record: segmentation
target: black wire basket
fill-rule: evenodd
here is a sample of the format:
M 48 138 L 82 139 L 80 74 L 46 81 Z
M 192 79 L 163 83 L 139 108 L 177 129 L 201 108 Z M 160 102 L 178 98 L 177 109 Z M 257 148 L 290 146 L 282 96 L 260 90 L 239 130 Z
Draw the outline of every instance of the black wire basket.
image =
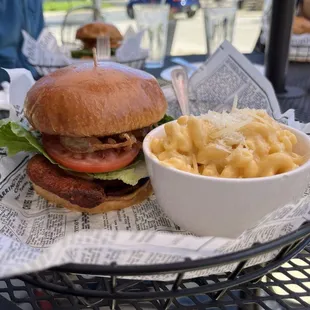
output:
M 145 66 L 145 63 L 147 58 L 145 57 L 143 58 L 139 58 L 134 60 L 128 61 L 118 61 L 118 63 L 128 66 L 133 68 L 142 70 Z
M 172 303 L 184 296 L 195 296 L 207 293 L 214 301 L 220 302 L 221 298 L 228 289 L 235 288 L 245 283 L 252 285 L 258 283 L 263 276 L 275 270 L 298 254 L 306 247 L 310 240 L 310 224 L 307 222 L 294 232 L 270 242 L 262 244 L 255 244 L 250 248 L 241 251 L 204 259 L 195 260 L 187 259 L 183 262 L 155 265 L 118 266 L 115 263 L 107 266 L 70 264 L 65 265 L 42 272 L 35 273 L 19 276 L 19 279 L 32 285 L 46 290 L 58 296 L 79 296 L 78 300 L 88 308 L 97 309 L 100 304 L 109 307 L 103 309 L 124 309 L 118 306 L 128 302 L 132 309 L 142 309 L 140 302 L 148 302 L 152 305 L 152 309 L 170 309 Z M 192 279 L 184 279 L 187 272 L 208 269 L 212 267 L 228 265 L 232 263 L 237 263 L 236 267 L 232 272 L 218 275 L 214 275 Z M 160 274 L 175 274 L 175 280 L 169 282 L 134 280 L 125 279 L 122 277 L 136 276 L 157 275 Z M 275 250 L 277 254 L 273 259 L 266 263 L 250 267 L 246 267 L 247 262 L 251 259 Z M 69 309 L 81 309 L 73 307 Z
M 145 64 L 147 57 L 142 57 L 144 58 L 139 58 L 128 61 L 117 61 L 116 59 L 112 58 L 109 60 L 99 61 L 102 62 L 116 62 L 129 67 L 136 69 L 143 70 L 145 66 Z M 34 67 L 44 72 L 49 73 L 58 69 L 68 66 L 69 64 L 68 65 L 64 64 L 59 65 L 45 64 L 38 64 L 32 63 L 28 61 L 29 64 Z

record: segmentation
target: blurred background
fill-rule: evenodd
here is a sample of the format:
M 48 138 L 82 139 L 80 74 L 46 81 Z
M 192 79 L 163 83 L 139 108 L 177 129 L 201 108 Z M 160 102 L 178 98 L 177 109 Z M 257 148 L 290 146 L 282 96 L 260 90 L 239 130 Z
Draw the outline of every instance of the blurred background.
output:
M 170 55 L 206 54 L 207 50 L 203 12 L 199 7 L 205 5 L 206 0 L 166 0 L 173 8 L 173 18 L 177 21 L 175 29 L 168 34 L 168 42 L 171 46 L 170 51 Z M 44 15 L 46 24 L 57 39 L 60 45 L 62 36 L 65 41 L 70 40 L 69 36 L 74 36 L 77 28 L 88 21 L 92 20 L 94 12 L 89 8 L 99 3 L 99 0 L 45 0 L 43 4 L 44 6 Z M 233 44 L 241 53 L 251 53 L 257 41 L 261 28 L 262 8 L 263 10 L 264 0 L 239 0 L 235 26 Z M 131 24 L 135 29 L 136 24 L 133 18 L 133 14 L 132 5 L 136 3 L 145 3 L 160 2 L 157 0 L 102 0 L 100 5 L 101 7 L 101 16 L 105 22 L 113 23 L 123 34 Z

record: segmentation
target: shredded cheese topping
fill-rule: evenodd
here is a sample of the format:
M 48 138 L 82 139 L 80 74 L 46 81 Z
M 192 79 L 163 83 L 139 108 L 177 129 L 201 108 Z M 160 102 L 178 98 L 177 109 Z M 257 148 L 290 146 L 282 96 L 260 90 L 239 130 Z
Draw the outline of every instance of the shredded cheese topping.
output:
M 192 116 L 182 116 L 177 121 L 165 125 L 166 136 L 160 139 L 153 138 L 151 145 L 151 150 L 164 165 L 174 167 L 180 170 L 202 175 L 229 178 L 246 178 L 270 176 L 292 170 L 304 163 L 304 156 L 294 153 L 294 146 L 297 142 L 296 136 L 288 130 L 282 128 L 280 124 L 267 114 L 266 110 L 242 109 L 237 109 L 237 99 L 236 97 L 231 111 L 222 113 L 211 111 L 198 117 Z

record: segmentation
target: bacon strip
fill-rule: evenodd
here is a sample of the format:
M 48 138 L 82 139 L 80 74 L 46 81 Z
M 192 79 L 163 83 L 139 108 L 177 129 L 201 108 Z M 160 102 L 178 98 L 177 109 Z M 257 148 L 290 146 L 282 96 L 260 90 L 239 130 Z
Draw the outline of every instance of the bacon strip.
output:
M 75 138 L 63 136 L 60 137 L 60 144 L 68 150 L 74 153 L 91 153 L 96 151 L 100 151 L 110 149 L 118 149 L 127 147 L 131 148 L 133 144 L 137 143 L 137 140 L 133 134 L 129 133 L 123 133 L 118 135 L 115 139 L 111 137 L 107 138 L 107 142 L 102 142 L 99 138 L 93 137 L 87 137 Z M 117 140 L 121 140 L 121 142 L 117 142 Z
M 150 127 L 145 127 L 141 129 L 135 130 L 131 132 L 138 140 L 140 139 L 144 139 L 145 136 L 152 130 L 152 126 L 148 126 Z

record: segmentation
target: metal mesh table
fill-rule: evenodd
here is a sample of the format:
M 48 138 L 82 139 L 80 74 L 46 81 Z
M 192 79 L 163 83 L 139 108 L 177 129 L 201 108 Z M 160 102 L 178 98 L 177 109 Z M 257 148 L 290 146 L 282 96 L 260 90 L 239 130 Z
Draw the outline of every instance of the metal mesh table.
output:
M 256 283 L 249 283 L 227 291 L 219 300 L 215 300 L 212 294 L 202 294 L 194 296 L 182 297 L 174 299 L 169 309 L 199 310 L 208 309 L 216 310 L 225 309 L 229 310 L 246 309 L 266 309 L 270 310 L 291 309 L 310 309 L 310 248 L 306 248 L 303 252 L 289 262 L 285 264 L 276 271 L 267 275 L 260 281 Z M 83 298 L 68 296 L 38 289 L 18 279 L 0 280 L 0 293 L 6 300 L 10 300 L 20 308 L 25 310 L 29 310 L 33 309 L 38 310 L 62 309 L 83 310 L 91 309 L 96 310 L 106 310 L 110 309 L 111 305 L 110 301 L 91 299 L 86 301 L 94 306 L 87 307 Z M 114 309 L 123 310 L 135 309 L 139 310 L 158 309 L 164 309 L 163 304 L 159 301 L 139 301 L 125 302 L 117 301 Z M 222 280 L 224 276 L 213 276 L 206 278 L 200 278 L 192 280 L 186 280 L 180 286 L 184 288 L 196 287 L 202 285 L 207 281 L 216 283 Z M 131 289 L 142 289 L 146 291 L 167 290 L 171 284 L 160 282 L 139 282 L 136 287 Z M 89 279 L 78 276 L 74 276 L 74 283 L 82 286 L 91 288 L 99 284 L 105 285 L 101 278 Z M 41 274 L 47 280 L 57 276 L 57 275 L 49 270 Z M 9 304 L 0 299 L 0 309 L 6 310 L 10 310 Z

